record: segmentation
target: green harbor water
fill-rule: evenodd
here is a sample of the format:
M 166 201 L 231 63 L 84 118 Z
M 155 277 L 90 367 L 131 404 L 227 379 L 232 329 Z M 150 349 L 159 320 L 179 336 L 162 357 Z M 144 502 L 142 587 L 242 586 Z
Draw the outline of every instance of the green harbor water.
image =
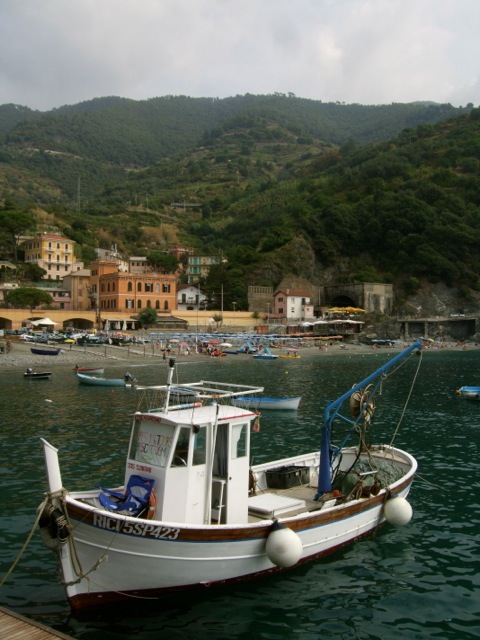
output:
M 419 461 L 419 473 L 409 497 L 414 513 L 411 523 L 401 528 L 388 527 L 324 559 L 253 582 L 165 597 L 153 603 L 137 602 L 111 610 L 72 615 L 62 586 L 57 580 L 55 555 L 43 546 L 37 530 L 7 582 L 0 589 L 1 605 L 83 640 L 207 639 L 316 640 L 411 640 L 415 639 L 460 640 L 480 637 L 480 403 L 455 396 L 455 387 L 480 384 L 480 351 L 425 351 L 417 383 L 394 444 L 412 453 Z M 59 448 L 64 487 L 77 490 L 121 483 L 132 415 L 137 406 L 138 395 L 130 390 L 81 387 L 69 366 L 54 365 L 51 381 L 24 381 L 21 371 L 0 371 L 0 403 L 2 452 L 0 498 L 0 579 L 8 571 L 30 533 L 47 484 L 40 436 Z M 320 447 L 320 424 L 325 405 L 372 372 L 393 354 L 380 348 L 365 355 L 344 353 L 326 356 L 316 351 L 297 360 L 258 361 L 244 355 L 212 360 L 202 356 L 184 358 L 178 367 L 178 383 L 200 379 L 264 385 L 266 396 L 304 396 L 298 412 L 263 412 L 260 431 L 252 435 L 254 464 Z M 375 418 L 375 441 L 389 442 L 409 391 L 412 367 L 410 361 L 383 394 Z M 132 369 L 140 384 L 164 384 L 167 366 L 160 362 Z M 124 374 L 125 364 L 108 365 L 107 375 Z

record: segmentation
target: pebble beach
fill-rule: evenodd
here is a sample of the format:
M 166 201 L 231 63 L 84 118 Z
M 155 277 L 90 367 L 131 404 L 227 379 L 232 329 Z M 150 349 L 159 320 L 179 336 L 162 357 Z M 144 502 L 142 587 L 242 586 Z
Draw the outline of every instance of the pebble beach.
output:
M 160 348 L 151 345 L 127 346 L 117 347 L 108 345 L 99 347 L 90 348 L 73 345 L 60 345 L 61 352 L 56 356 L 44 356 L 31 353 L 32 344 L 18 341 L 12 341 L 9 353 L 0 353 L 0 372 L 11 370 L 25 369 L 29 367 L 34 370 L 39 371 L 67 365 L 95 366 L 122 361 L 134 363 L 146 363 L 153 359 L 162 361 L 163 353 Z M 37 347 L 49 349 L 57 348 L 57 346 L 49 345 L 34 345 Z
M 85 347 L 72 344 L 60 345 L 61 351 L 58 356 L 47 356 L 32 354 L 30 349 L 32 344 L 19 341 L 11 341 L 9 353 L 0 353 L 0 373 L 12 370 L 31 368 L 38 371 L 66 365 L 95 366 L 109 363 L 113 364 L 122 362 L 134 364 L 146 364 L 156 361 L 161 362 L 164 358 L 163 350 L 160 345 L 150 344 L 132 344 L 124 346 L 103 345 L 98 347 Z M 381 350 L 400 351 L 404 347 L 403 343 L 399 342 L 392 347 L 380 347 L 376 348 L 369 345 L 361 344 L 337 343 L 320 348 L 316 346 L 302 346 L 299 351 L 300 356 L 319 357 L 325 357 L 332 354 L 345 355 L 374 353 Z M 433 345 L 424 345 L 427 350 L 441 349 L 460 350 L 478 350 L 479 346 L 472 343 L 467 345 L 452 342 L 442 344 L 441 348 Z M 206 359 L 206 355 L 197 353 L 192 349 L 189 354 L 189 358 L 196 357 Z M 173 350 L 170 355 L 181 358 L 185 357 L 182 352 L 177 352 Z M 281 354 L 284 349 L 272 349 L 273 353 Z M 47 348 L 57 348 L 49 345 L 35 345 Z

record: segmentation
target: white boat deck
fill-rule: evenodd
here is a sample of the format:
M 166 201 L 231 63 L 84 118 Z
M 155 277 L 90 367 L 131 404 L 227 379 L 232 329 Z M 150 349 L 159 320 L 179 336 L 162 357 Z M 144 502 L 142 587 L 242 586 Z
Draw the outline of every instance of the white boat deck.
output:
M 252 495 L 248 500 L 249 521 L 253 522 L 264 519 L 270 519 L 278 517 L 289 517 L 297 514 L 320 509 L 327 504 L 332 507 L 333 501 L 323 502 L 314 500 L 317 489 L 308 483 L 284 489 L 273 489 L 269 488 L 257 491 L 256 495 Z

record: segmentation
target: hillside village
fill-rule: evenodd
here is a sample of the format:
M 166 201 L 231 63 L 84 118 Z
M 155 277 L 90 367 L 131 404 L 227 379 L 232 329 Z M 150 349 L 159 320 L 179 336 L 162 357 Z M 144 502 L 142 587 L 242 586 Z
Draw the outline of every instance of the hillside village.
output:
M 174 273 L 158 270 L 151 266 L 145 257 L 138 256 L 122 257 L 114 248 L 110 251 L 98 249 L 98 257 L 86 268 L 75 256 L 75 241 L 58 234 L 45 232 L 23 240 L 22 245 L 26 263 L 35 264 L 44 272 L 43 281 L 34 285 L 52 296 L 52 305 L 41 305 L 46 309 L 57 309 L 67 311 L 94 311 L 96 329 L 109 329 L 111 324 L 107 314 L 113 312 L 118 315 L 118 328 L 135 329 L 143 326 L 139 316 L 144 309 L 154 309 L 157 315 L 155 325 L 171 328 L 186 328 L 185 324 L 175 321 L 175 314 L 184 311 L 206 311 L 209 301 L 199 285 L 200 278 L 208 274 L 208 269 L 220 259 L 215 257 L 188 255 L 187 265 L 183 275 L 180 260 L 183 254 L 190 254 L 187 249 L 175 248 L 171 251 L 179 261 L 179 269 Z M 358 316 L 368 310 L 352 307 L 352 300 L 344 286 L 341 291 L 330 290 L 331 299 L 337 294 L 337 303 L 343 305 L 332 308 L 322 307 L 319 293 L 316 305 L 307 285 L 305 289 L 281 287 L 274 291 L 267 287 L 251 287 L 251 320 L 286 333 L 288 324 L 293 332 L 314 332 L 323 336 L 348 335 L 360 332 L 363 323 Z M 370 310 L 391 311 L 392 294 L 391 286 L 377 285 L 377 294 L 368 296 L 363 299 Z M 15 278 L 15 266 L 3 260 L 4 273 L 11 277 L 0 286 L 1 301 L 7 292 L 22 286 Z M 222 325 L 224 312 L 222 287 L 219 308 L 212 314 L 215 321 Z M 180 284 L 181 275 L 186 276 L 187 284 Z M 9 328 L 8 321 L 4 320 L 5 328 Z M 237 305 L 232 302 L 234 313 Z M 326 319 L 331 323 L 326 327 Z
M 86 267 L 75 256 L 75 241 L 60 234 L 44 232 L 25 239 L 21 242 L 26 263 L 37 265 L 45 273 L 42 282 L 28 285 L 50 294 L 52 302 L 31 311 L 33 321 L 46 310 L 79 311 L 91 311 L 93 317 L 92 328 L 105 331 L 112 329 L 135 330 L 145 325 L 141 312 L 146 309 L 155 310 L 154 328 L 188 330 L 188 321 L 181 318 L 182 312 L 193 311 L 197 314 L 209 312 L 210 322 L 221 327 L 227 310 L 224 306 L 223 284 L 218 298 L 210 301 L 200 286 L 200 281 L 221 258 L 213 256 L 194 256 L 190 250 L 177 247 L 170 250 L 178 262 L 178 268 L 174 273 L 151 265 L 145 256 L 122 257 L 115 247 L 109 251 L 97 249 L 98 257 Z M 307 282 L 286 278 L 279 288 L 249 286 L 249 312 L 254 326 L 259 333 L 288 333 L 296 335 L 310 335 L 332 340 L 360 336 L 368 317 L 370 324 L 374 316 L 382 318 L 381 323 L 394 336 L 400 334 L 406 338 L 411 330 L 428 335 L 428 322 L 413 318 L 394 321 L 392 317 L 394 294 L 392 285 L 369 283 L 330 286 L 321 288 L 313 287 Z M 0 303 L 4 310 L 0 315 L 0 330 L 11 330 L 13 326 L 7 316 L 8 292 L 26 285 L 16 280 L 16 267 L 7 261 L 1 261 L 4 280 L 0 286 Z M 440 324 L 449 325 L 448 331 L 442 330 L 443 335 L 452 334 L 452 321 L 456 326 L 453 332 L 459 340 L 477 333 L 477 322 L 460 314 L 451 314 L 449 319 L 436 319 L 437 333 Z M 378 327 L 374 327 L 370 338 L 378 338 Z M 220 306 L 213 310 L 211 304 L 218 301 Z M 232 309 L 235 316 L 236 303 L 232 302 Z M 354 306 L 359 300 L 363 306 Z M 182 269 L 182 256 L 186 267 Z

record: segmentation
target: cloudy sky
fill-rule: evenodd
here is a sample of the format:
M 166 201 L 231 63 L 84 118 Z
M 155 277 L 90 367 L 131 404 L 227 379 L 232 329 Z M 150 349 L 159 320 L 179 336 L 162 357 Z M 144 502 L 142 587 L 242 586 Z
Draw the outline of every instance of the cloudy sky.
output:
M 44 110 L 112 94 L 137 100 L 167 95 L 222 97 L 248 93 L 256 94 L 289 93 L 316 100 L 368 104 L 429 100 L 457 105 L 480 104 L 480 0 L 0 0 L 0 104 L 13 103 Z

